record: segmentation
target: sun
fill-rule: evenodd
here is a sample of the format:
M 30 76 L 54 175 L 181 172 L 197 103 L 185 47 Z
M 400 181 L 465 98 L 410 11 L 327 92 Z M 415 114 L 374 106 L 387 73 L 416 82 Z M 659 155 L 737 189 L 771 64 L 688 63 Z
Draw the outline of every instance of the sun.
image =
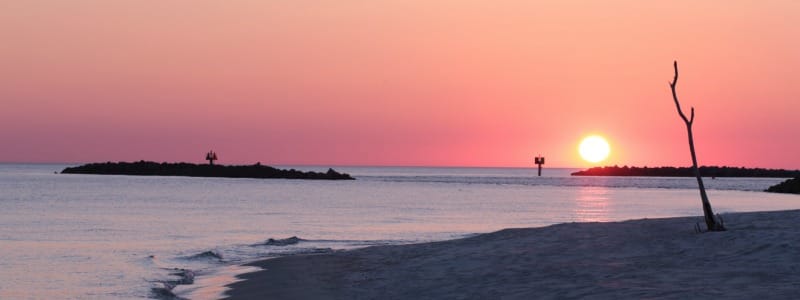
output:
M 582 158 L 587 161 L 592 163 L 596 163 L 605 160 L 608 156 L 610 152 L 610 147 L 607 141 L 602 136 L 596 135 L 592 135 L 584 138 L 581 142 L 579 146 L 579 153 Z

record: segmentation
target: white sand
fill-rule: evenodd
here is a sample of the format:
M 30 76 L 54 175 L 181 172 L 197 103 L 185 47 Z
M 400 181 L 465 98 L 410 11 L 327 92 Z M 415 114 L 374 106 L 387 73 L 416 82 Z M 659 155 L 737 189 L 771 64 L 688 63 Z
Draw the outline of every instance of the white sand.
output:
M 774 212 L 730 214 L 723 216 L 729 231 L 698 234 L 694 230 L 695 223 L 701 221 L 700 217 L 640 220 L 609 223 L 574 223 L 527 229 L 510 229 L 463 239 L 441 242 L 400 246 L 381 246 L 329 254 L 286 257 L 255 263 L 266 270 L 245 274 L 246 280 L 232 285 L 232 299 L 415 299 L 536 299 L 545 298 L 638 299 L 645 298 L 694 299 L 703 297 L 748 299 L 761 298 L 790 299 L 800 297 L 800 211 Z

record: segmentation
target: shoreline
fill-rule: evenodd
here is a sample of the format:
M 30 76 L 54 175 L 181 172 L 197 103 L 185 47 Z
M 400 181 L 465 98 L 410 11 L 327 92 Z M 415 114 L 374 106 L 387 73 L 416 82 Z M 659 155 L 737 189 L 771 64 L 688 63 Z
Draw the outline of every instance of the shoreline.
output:
M 461 239 L 419 244 L 379 246 L 322 254 L 289 256 L 257 261 L 246 265 L 259 267 L 263 270 L 236 276 L 244 280 L 228 284 L 227 299 L 353 299 L 376 299 L 498 298 L 509 299 L 555 298 L 696 298 L 704 296 L 750 298 L 767 296 L 789 298 L 800 291 L 800 233 L 800 210 L 733 213 L 723 215 L 728 232 L 695 233 L 694 226 L 702 217 L 684 217 L 601 223 L 566 223 L 537 228 L 508 229 Z

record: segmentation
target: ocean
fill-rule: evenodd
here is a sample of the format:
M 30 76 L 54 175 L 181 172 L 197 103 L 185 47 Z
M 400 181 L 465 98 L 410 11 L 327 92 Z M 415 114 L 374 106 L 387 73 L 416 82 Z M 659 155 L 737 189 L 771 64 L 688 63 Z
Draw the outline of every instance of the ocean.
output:
M 695 178 L 613 177 L 573 177 L 568 174 L 578 169 L 544 169 L 542 178 L 536 176 L 536 168 L 335 167 L 358 178 L 354 181 L 283 180 L 58 174 L 67 164 L 0 164 L 0 299 L 127 299 L 160 298 L 167 289 L 181 298 L 218 298 L 235 274 L 253 270 L 238 266 L 249 261 L 284 255 L 325 252 L 375 245 L 415 243 L 451 239 L 515 227 L 537 227 L 566 222 L 597 222 L 649 218 L 702 215 Z M 800 209 L 800 196 L 759 192 L 784 178 L 705 178 L 711 202 L 717 213 Z M 303 170 L 325 171 L 328 167 L 292 167 Z M 687 230 L 693 230 L 694 224 L 687 224 Z

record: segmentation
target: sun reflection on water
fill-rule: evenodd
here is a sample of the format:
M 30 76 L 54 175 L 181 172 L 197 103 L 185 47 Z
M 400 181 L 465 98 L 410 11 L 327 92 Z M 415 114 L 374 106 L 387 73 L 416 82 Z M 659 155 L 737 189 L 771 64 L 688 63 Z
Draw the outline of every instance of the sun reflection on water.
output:
M 577 222 L 603 222 L 610 221 L 609 215 L 610 201 L 610 190 L 606 187 L 582 187 L 577 191 L 576 204 L 574 212 Z

